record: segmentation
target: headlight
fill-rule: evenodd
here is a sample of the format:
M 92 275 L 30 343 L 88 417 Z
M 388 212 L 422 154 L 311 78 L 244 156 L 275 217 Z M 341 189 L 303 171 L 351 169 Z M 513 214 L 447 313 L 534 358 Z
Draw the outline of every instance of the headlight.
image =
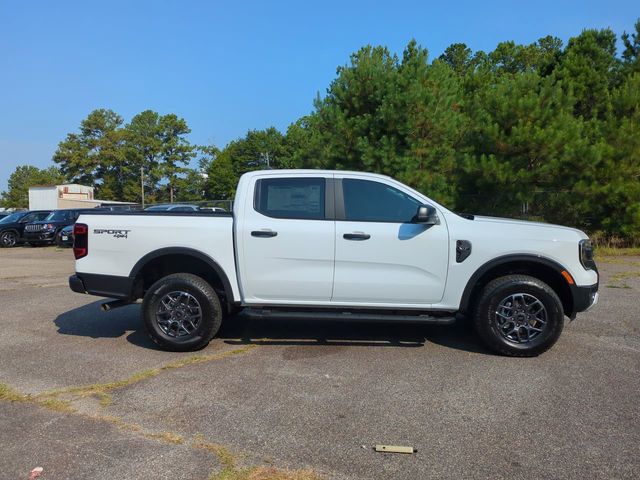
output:
M 52 224 L 46 224 L 43 226 L 43 230 L 48 231 L 55 230 L 55 226 Z
M 595 270 L 596 268 L 595 262 L 593 256 L 593 247 L 591 241 L 588 239 L 584 239 L 579 242 L 579 255 L 580 261 L 584 268 L 588 270 Z

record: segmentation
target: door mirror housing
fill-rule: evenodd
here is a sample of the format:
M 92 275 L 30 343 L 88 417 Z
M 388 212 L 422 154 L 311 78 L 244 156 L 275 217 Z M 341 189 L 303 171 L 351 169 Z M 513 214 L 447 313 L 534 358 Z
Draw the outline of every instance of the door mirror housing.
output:
M 412 223 L 415 223 L 425 225 L 434 225 L 439 223 L 436 209 L 430 205 L 420 205 Z

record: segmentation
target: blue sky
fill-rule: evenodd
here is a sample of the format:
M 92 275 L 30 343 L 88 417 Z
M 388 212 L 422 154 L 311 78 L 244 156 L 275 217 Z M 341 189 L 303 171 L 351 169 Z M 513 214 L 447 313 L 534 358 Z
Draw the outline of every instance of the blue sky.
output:
M 438 56 L 450 43 L 463 42 L 474 50 L 492 50 L 499 41 L 510 40 L 527 44 L 549 33 L 565 40 L 586 28 L 612 28 L 617 34 L 631 30 L 640 13 L 636 1 L 501 1 L 413 2 L 337 1 L 307 2 L 133 1 L 86 2 L 0 0 L 0 190 L 5 190 L 8 177 L 17 165 L 49 166 L 58 142 L 78 127 L 81 120 L 94 108 L 112 108 L 127 120 L 145 108 L 184 117 L 192 128 L 191 142 L 222 146 L 250 130 L 274 126 L 282 130 L 312 109 L 312 102 L 318 92 L 322 95 L 335 75 L 336 67 L 347 63 L 350 54 L 365 44 L 382 44 L 399 53 L 412 37 L 429 49 L 431 59 Z

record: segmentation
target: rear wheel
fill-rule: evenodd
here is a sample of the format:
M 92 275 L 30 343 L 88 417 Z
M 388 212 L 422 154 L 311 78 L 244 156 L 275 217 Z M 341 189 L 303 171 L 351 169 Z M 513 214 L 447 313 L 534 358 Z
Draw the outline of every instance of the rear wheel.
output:
M 15 247 L 18 242 L 18 236 L 17 232 L 13 231 L 4 231 L 0 236 L 0 246 L 7 248 Z
M 182 273 L 176 273 L 162 278 L 152 285 L 144 296 L 142 310 L 143 318 L 149 335 L 153 341 L 163 349 L 173 351 L 189 351 L 201 349 L 207 345 L 217 332 L 220 327 L 222 319 L 222 311 L 218 297 L 211 285 L 202 278 L 192 274 Z
M 534 277 L 523 275 L 510 275 L 495 279 L 485 286 L 477 305 L 474 317 L 474 326 L 479 335 L 489 348 L 503 355 L 524 357 L 535 356 L 549 349 L 558 339 L 563 329 L 564 317 L 562 304 L 556 293 L 545 283 Z

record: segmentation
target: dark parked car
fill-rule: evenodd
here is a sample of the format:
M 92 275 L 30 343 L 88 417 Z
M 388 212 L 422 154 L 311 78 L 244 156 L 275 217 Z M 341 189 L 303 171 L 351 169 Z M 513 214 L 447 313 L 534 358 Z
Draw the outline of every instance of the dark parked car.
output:
M 57 246 L 62 247 L 73 247 L 73 231 L 74 225 L 69 225 L 59 230 L 56 236 L 56 242 Z
M 6 248 L 15 246 L 21 242 L 23 238 L 25 226 L 31 222 L 43 220 L 52 212 L 49 210 L 38 210 L 36 211 L 26 211 L 16 212 L 0 220 L 0 246 Z
M 53 244 L 56 240 L 58 232 L 63 228 L 69 225 L 73 225 L 82 212 L 93 212 L 101 209 L 63 209 L 52 211 L 45 219 L 35 222 L 29 223 L 25 228 L 23 237 L 25 242 L 34 245 L 38 245 Z

